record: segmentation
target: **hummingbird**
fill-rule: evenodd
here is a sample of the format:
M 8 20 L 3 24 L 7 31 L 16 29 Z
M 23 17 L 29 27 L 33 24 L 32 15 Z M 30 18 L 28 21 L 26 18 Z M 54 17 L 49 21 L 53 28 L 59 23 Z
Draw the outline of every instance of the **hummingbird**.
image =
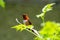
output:
M 27 14 L 24 14 L 22 15 L 23 19 L 23 24 L 29 27 L 28 25 L 32 25 L 32 23 L 31 23 L 29 18 Z M 39 34 L 40 35 L 37 30 L 34 29 L 34 26 L 31 27 L 33 28 L 27 28 L 27 30 L 32 32 L 33 34 L 37 36 L 37 34 L 40 38 Z M 16 22 L 20 24 L 21 24 L 18 20 L 16 17 Z
M 32 25 L 32 23 L 31 23 L 27 14 L 23 14 L 22 17 L 23 15 L 23 23 L 28 26 L 28 25 Z
M 22 17 L 23 15 L 23 22 L 26 26 L 31 25 L 33 24 L 31 23 L 29 18 L 27 14 L 23 14 Z M 26 28 L 29 30 L 38 35 L 39 35 L 38 32 L 34 29 L 34 25 L 30 30 L 30 28 Z

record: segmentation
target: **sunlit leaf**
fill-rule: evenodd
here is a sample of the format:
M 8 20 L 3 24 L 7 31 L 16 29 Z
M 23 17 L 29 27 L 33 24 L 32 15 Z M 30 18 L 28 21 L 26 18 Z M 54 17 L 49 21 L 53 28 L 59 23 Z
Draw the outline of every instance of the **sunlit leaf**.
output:
M 15 28 L 18 32 L 18 30 L 22 31 L 26 29 L 27 28 L 31 29 L 32 27 L 33 29 L 33 25 L 29 25 L 27 26 L 23 24 L 18 24 L 20 25 L 17 25 L 10 28 Z
M 44 36 L 43 37 L 43 40 L 55 40 L 60 40 L 60 23 L 53 22 L 49 21 L 48 21 L 44 23 L 43 28 L 39 31 L 40 35 Z M 36 37 L 35 40 L 42 40 L 41 38 Z
M 36 14 L 37 18 L 45 16 L 44 15 L 44 13 L 40 13 L 42 14 L 37 15 Z
M 52 10 L 52 6 L 56 3 L 50 3 L 52 4 L 48 4 L 45 6 L 44 7 L 42 10 L 42 12 L 46 12 Z
M 5 8 L 5 2 L 2 0 L 0 0 L 0 6 L 4 8 Z
M 45 6 L 44 7 L 42 10 L 42 13 L 38 15 L 36 15 L 38 19 L 40 16 L 43 21 L 44 23 L 44 17 L 46 13 L 47 12 L 51 10 L 52 10 L 53 7 L 52 6 L 56 3 L 50 3 L 52 4 L 48 4 Z
M 10 28 L 15 28 L 18 32 L 18 30 L 22 31 L 26 29 L 26 25 L 20 24 L 21 25 L 17 25 Z
M 42 30 L 40 30 L 40 34 L 44 35 L 44 37 L 54 38 L 55 39 L 57 36 L 58 33 L 60 36 L 59 32 L 57 31 L 60 31 L 60 30 L 58 30 L 59 28 L 59 26 L 57 24 L 59 23 L 47 21 L 44 26 Z M 55 36 L 56 37 L 54 37 L 54 36 Z M 58 38 L 59 38 L 59 37 L 58 36 Z

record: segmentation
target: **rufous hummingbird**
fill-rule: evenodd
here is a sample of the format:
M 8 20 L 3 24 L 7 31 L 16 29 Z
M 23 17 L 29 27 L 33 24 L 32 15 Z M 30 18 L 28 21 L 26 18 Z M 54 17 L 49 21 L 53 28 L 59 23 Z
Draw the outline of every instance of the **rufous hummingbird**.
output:
M 29 27 L 29 25 L 32 25 L 32 28 L 27 28 L 27 30 L 33 32 L 34 35 L 38 35 L 40 38 L 38 31 L 34 29 L 34 27 L 30 21 L 30 20 L 27 14 L 24 14 L 22 15 L 23 19 L 23 24 Z M 18 20 L 16 17 L 16 19 L 17 23 L 21 24 Z
M 22 17 L 23 15 L 23 22 L 26 26 L 31 25 L 33 24 L 31 23 L 27 14 L 23 14 Z M 38 35 L 38 32 L 34 29 L 34 25 L 31 29 L 27 28 L 29 30 Z
M 23 14 L 22 17 L 23 15 L 23 23 L 28 26 L 28 25 L 32 25 L 32 23 L 31 23 L 27 14 Z

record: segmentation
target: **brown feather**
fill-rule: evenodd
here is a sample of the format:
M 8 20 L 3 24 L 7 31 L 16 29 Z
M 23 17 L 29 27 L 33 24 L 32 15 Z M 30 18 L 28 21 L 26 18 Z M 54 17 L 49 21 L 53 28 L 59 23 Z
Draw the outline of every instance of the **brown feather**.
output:
M 22 15 L 24 20 L 28 20 L 24 23 L 27 25 L 32 25 L 32 23 L 31 23 L 27 14 L 24 14 Z

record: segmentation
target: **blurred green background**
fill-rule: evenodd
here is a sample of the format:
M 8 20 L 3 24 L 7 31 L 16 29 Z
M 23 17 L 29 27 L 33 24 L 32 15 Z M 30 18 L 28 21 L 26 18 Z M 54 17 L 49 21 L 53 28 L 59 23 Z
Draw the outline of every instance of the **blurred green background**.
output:
M 27 14 L 29 15 L 30 19 L 30 20 L 33 24 L 35 27 L 35 29 L 39 30 L 40 29 L 41 29 L 40 23 L 41 25 L 42 21 L 42 20 L 37 18 L 36 15 L 41 13 L 41 10 L 46 4 L 54 2 L 57 4 L 53 6 L 53 10 L 48 12 L 47 13 L 45 17 L 45 21 L 49 21 L 47 20 L 52 21 L 60 22 L 60 17 L 59 19 L 60 15 L 60 0 L 4 0 L 6 4 L 6 7 L 4 8 L 3 9 L 0 5 L 0 40 L 33 40 L 34 36 L 34 35 L 26 31 L 26 30 L 22 32 L 18 31 L 15 31 L 17 30 L 10 28 L 13 26 L 17 25 L 18 24 L 15 19 L 18 18 L 21 23 L 22 23 L 23 18 L 22 20 L 22 14 L 26 13 Z

